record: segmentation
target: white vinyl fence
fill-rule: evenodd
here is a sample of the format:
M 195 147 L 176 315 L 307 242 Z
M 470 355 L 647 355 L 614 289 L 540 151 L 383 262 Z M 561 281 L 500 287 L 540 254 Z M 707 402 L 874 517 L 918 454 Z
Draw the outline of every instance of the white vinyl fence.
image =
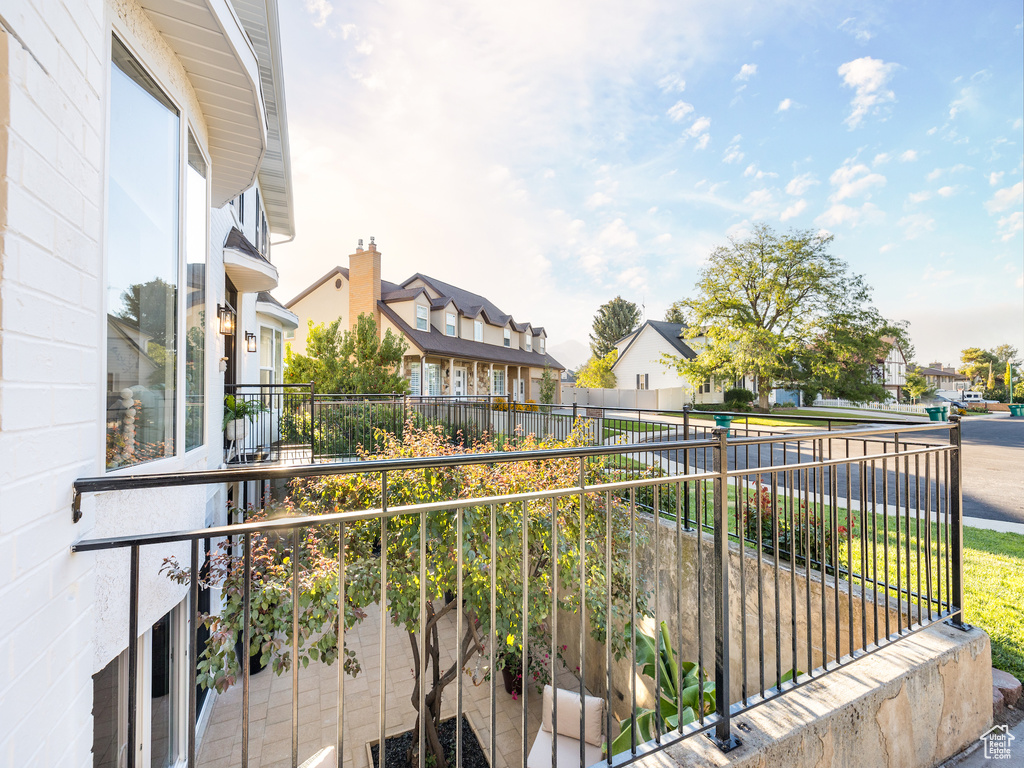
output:
M 819 407 L 838 407 L 862 409 L 890 412 L 910 413 L 917 414 L 926 415 L 925 405 L 918 405 L 891 403 L 857 403 L 842 399 L 828 399 L 816 398 L 812 406 Z
M 563 384 L 562 391 L 562 405 L 570 405 L 574 402 L 581 406 L 650 410 L 681 410 L 684 404 L 684 390 L 680 387 L 643 390 L 623 389 L 577 388 Z

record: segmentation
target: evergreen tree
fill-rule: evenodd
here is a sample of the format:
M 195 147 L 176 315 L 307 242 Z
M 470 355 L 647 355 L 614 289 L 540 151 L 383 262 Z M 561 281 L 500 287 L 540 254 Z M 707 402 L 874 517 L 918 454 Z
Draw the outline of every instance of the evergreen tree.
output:
M 615 349 L 615 342 L 635 330 L 639 326 L 640 312 L 636 304 L 616 296 L 614 299 L 601 306 L 594 318 L 593 325 L 593 331 L 590 335 L 590 344 L 592 352 L 595 358 L 604 358 Z
M 684 303 L 682 300 L 673 302 L 665 314 L 664 320 L 667 322 L 687 325 L 686 317 L 684 313 Z

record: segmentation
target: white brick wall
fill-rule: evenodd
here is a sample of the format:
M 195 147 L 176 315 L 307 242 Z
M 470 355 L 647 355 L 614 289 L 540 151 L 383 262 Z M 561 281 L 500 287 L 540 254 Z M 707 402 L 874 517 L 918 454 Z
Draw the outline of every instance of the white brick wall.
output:
M 92 766 L 92 675 L 127 644 L 127 570 L 114 555 L 71 554 L 70 545 L 83 538 L 169 528 L 201 527 L 210 519 L 223 519 L 223 489 L 192 488 L 86 497 L 82 523 L 71 523 L 71 490 L 74 479 L 103 473 L 104 312 L 103 246 L 107 84 L 110 24 L 115 22 L 179 105 L 202 146 L 207 145 L 205 124 L 184 69 L 134 0 L 18 0 L 3 6 L 4 19 L 25 45 L 0 28 L 0 615 L 7 617 L 0 639 L 0 766 Z M 219 466 L 223 386 L 217 369 L 224 341 L 212 332 L 207 345 L 209 448 L 157 466 L 161 471 Z M 144 628 L 181 599 L 183 588 L 156 574 L 163 552 L 154 547 L 144 555 L 140 627 Z M 223 301 L 223 267 L 219 245 L 210 251 L 208 307 Z
M 99 392 L 100 340 L 96 318 L 102 260 L 98 201 L 102 200 L 103 139 L 102 61 L 106 60 L 106 40 L 101 31 L 102 1 L 76 2 L 74 15 L 63 3 L 23 2 L 4 9 L 5 19 L 24 41 L 28 50 L 5 32 L 0 32 L 0 121 L 8 128 L 0 138 L 0 218 L 4 222 L 0 261 L 0 572 L 0 611 L 8 618 L 0 648 L 0 766 L 90 765 L 93 652 L 93 560 L 71 556 L 68 547 L 88 530 L 71 524 L 71 480 L 94 473 L 100 436 Z

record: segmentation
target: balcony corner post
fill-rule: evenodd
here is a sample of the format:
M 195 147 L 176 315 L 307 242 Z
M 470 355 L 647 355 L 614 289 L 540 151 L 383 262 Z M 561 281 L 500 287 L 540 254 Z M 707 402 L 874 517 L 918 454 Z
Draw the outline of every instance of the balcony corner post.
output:
M 951 602 L 957 612 L 946 623 L 960 630 L 969 631 L 972 627 L 964 622 L 963 557 L 962 468 L 962 422 L 960 416 L 954 415 L 949 417 L 952 424 L 949 433 L 949 443 L 952 449 L 950 456 L 950 499 L 949 504 L 950 512 L 951 564 Z
M 714 730 L 705 734 L 724 754 L 742 744 L 731 732 L 730 667 L 729 546 L 728 515 L 728 455 L 727 450 L 728 428 L 715 428 L 712 433 L 715 444 L 713 450 L 714 494 L 715 630 L 715 688 L 717 721 Z M 699 704 L 703 707 L 703 695 Z

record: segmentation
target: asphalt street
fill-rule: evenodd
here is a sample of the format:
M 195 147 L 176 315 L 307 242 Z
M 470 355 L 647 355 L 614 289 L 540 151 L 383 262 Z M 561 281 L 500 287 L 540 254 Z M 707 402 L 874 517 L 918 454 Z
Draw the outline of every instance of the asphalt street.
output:
M 1024 420 L 999 417 L 965 418 L 963 422 L 963 515 L 969 517 L 1024 524 Z M 898 499 L 902 509 L 909 491 L 912 510 L 916 508 L 918 491 L 922 496 L 921 509 L 930 504 L 933 511 L 938 512 L 936 472 L 945 479 L 945 460 L 933 456 L 909 460 L 909 486 L 906 465 L 901 464 L 897 482 L 897 469 L 891 460 L 866 465 L 863 488 L 859 465 L 840 466 L 832 473 L 821 472 L 813 477 L 805 473 L 777 474 L 776 485 L 785 485 L 814 493 L 831 493 L 833 486 L 839 498 L 860 501 L 862 494 L 870 502 L 875 501 L 880 512 L 883 499 L 894 509 Z M 810 461 L 816 458 L 853 458 L 892 451 L 892 441 L 873 438 L 868 442 L 840 437 L 838 433 L 832 440 L 822 441 L 817 449 L 808 440 L 785 448 L 752 447 L 729 451 L 729 469 L 741 469 Z M 948 433 L 944 429 L 903 435 L 900 440 L 916 444 L 948 443 Z M 690 465 L 698 470 L 711 467 L 711 451 L 690 451 Z M 681 453 L 663 451 L 660 458 L 681 462 Z M 675 439 L 674 435 L 663 434 L 652 438 L 653 442 Z

